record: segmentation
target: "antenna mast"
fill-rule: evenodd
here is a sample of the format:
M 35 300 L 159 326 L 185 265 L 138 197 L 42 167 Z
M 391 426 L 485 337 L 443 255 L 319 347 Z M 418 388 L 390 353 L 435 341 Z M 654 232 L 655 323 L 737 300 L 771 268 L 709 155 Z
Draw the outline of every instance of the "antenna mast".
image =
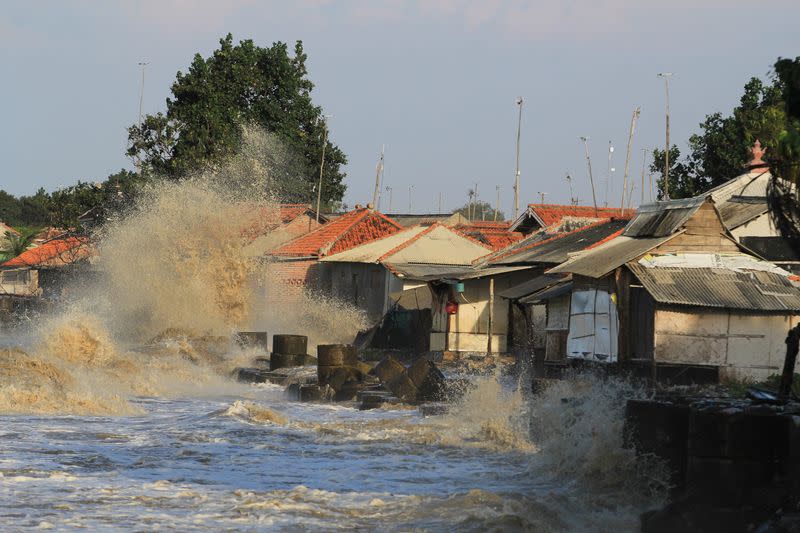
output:
M 640 114 L 640 107 L 637 106 L 632 115 L 631 123 L 627 147 L 626 158 L 624 172 L 621 206 L 620 208 L 623 215 L 625 208 L 625 197 L 627 190 L 627 182 L 632 144 L 637 120 Z
M 595 217 L 598 217 L 598 212 L 596 198 L 595 190 L 592 173 L 591 161 L 589 153 L 588 144 L 589 137 L 583 136 L 579 138 L 583 141 L 585 149 L 585 155 L 587 162 L 589 176 L 592 192 L 593 203 L 595 212 Z
M 518 124 L 516 144 L 516 169 L 515 174 L 514 197 L 514 215 L 516 219 L 519 214 L 519 195 L 520 173 L 519 161 L 520 159 L 520 148 L 521 126 L 521 122 L 522 110 L 524 101 L 522 97 L 518 97 L 516 103 L 518 106 Z
M 372 204 L 374 209 L 379 210 L 380 192 L 380 186 L 382 178 L 384 166 L 384 153 L 385 145 L 382 145 L 380 156 L 378 163 L 376 166 L 376 177 L 374 190 L 373 195 L 373 200 Z

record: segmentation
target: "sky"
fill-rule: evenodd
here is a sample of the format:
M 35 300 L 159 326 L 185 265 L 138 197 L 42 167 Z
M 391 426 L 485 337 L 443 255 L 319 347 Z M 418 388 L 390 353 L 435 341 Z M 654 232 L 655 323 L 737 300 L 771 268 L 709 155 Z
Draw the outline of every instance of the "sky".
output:
M 620 205 L 629 128 L 634 108 L 642 107 L 631 151 L 629 178 L 634 181 L 633 206 L 641 201 L 642 149 L 664 146 L 664 83 L 656 73 L 670 72 L 671 141 L 683 149 L 707 113 L 732 111 L 749 77 L 767 78 L 777 57 L 800 57 L 800 37 L 796 30 L 800 4 L 797 0 L 766 0 L 756 3 L 737 0 L 529 0 L 359 0 L 97 1 L 7 1 L 0 9 L 0 99 L 4 128 L 0 128 L 1 188 L 15 194 L 32 194 L 40 187 L 51 190 L 81 181 L 102 181 L 108 174 L 134 165 L 125 155 L 127 128 L 138 120 L 141 72 L 138 62 L 147 62 L 142 105 L 144 114 L 163 111 L 175 73 L 186 69 L 195 53 L 208 56 L 228 32 L 266 47 L 276 41 L 304 43 L 315 102 L 330 115 L 330 138 L 348 155 L 346 204 L 370 202 L 381 145 L 386 145 L 382 211 L 427 213 L 454 209 L 467 203 L 469 189 L 477 185 L 479 198 L 494 204 L 499 186 L 501 211 L 512 216 L 518 96 L 523 97 L 520 154 L 520 205 L 535 202 L 570 203 L 568 174 L 572 176 L 573 193 L 582 205 L 593 202 L 581 136 L 588 136 L 598 204 Z M 609 140 L 614 144 L 612 177 L 606 194 Z

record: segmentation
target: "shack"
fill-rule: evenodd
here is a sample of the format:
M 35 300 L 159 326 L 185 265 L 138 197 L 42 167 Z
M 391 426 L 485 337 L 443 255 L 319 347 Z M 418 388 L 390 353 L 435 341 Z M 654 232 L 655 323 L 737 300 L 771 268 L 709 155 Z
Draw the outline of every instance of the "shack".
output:
M 270 261 L 268 272 L 272 286 L 281 286 L 280 292 L 270 296 L 270 301 L 296 301 L 302 292 L 320 290 L 319 259 L 395 233 L 403 229 L 397 222 L 370 208 L 357 208 L 329 222 L 310 232 L 291 240 L 268 252 L 265 257 Z
M 546 298 L 531 296 L 563 281 L 561 275 L 549 276 L 542 274 L 545 270 L 568 260 L 570 255 L 597 245 L 620 234 L 627 223 L 627 219 L 607 219 L 598 221 L 543 239 L 537 234 L 482 259 L 480 264 L 488 266 L 525 266 L 530 268 L 531 278 L 500 293 L 500 297 L 508 300 L 509 312 L 509 330 L 512 343 L 518 354 L 531 353 L 535 354 L 535 361 L 539 366 L 545 359 L 548 343 L 552 354 L 561 343 L 563 327 L 556 318 L 568 297 L 562 293 L 546 292 Z
M 605 363 L 625 363 L 644 368 L 648 374 L 675 379 L 679 376 L 692 380 L 714 381 L 731 377 L 758 378 L 777 372 L 786 331 L 795 323 L 800 312 L 800 291 L 785 270 L 753 256 L 739 245 L 724 225 L 711 195 L 702 197 L 643 205 L 622 234 L 549 270 L 549 274 L 572 274 L 572 283 L 566 355 L 568 359 Z
M 440 223 L 434 223 L 427 226 L 416 226 L 399 231 L 391 235 L 320 259 L 320 286 L 326 293 L 349 302 L 364 310 L 373 321 L 378 320 L 392 308 L 398 306 L 408 309 L 431 309 L 431 299 L 427 291 L 416 291 L 418 284 L 407 285 L 396 273 L 409 263 L 419 269 L 430 266 L 447 270 L 469 266 L 474 260 L 491 252 L 489 247 Z

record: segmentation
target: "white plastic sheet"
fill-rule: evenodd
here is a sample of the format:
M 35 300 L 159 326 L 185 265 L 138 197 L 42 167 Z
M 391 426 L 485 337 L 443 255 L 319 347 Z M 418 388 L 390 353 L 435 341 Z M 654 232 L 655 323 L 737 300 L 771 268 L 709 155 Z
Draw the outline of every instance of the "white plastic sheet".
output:
M 591 289 L 592 290 L 573 291 L 570 309 L 570 327 L 567 342 L 567 357 L 610 363 L 617 361 L 618 351 L 618 318 L 616 306 L 608 292 Z

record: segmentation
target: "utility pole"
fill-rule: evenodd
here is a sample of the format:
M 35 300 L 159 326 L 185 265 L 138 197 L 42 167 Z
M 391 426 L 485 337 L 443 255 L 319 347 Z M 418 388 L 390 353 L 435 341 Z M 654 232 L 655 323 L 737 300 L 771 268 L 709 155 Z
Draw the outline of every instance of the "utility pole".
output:
M 565 178 L 569 185 L 570 193 L 570 205 L 577 205 L 577 203 L 574 198 L 572 182 L 572 178 L 568 172 L 565 177 Z
M 670 119 L 669 96 L 669 79 L 673 74 L 670 72 L 664 72 L 657 75 L 665 80 L 665 98 L 666 120 L 665 127 L 666 145 L 665 150 L 664 187 L 664 199 L 669 201 L 669 162 L 670 140 Z
M 585 155 L 587 162 L 589 176 L 592 192 L 593 204 L 595 212 L 595 217 L 598 217 L 598 212 L 596 198 L 595 190 L 592 173 L 591 161 L 589 153 L 588 144 L 588 136 L 583 136 L 579 138 L 583 141 L 585 149 Z
M 373 206 L 377 211 L 379 208 L 379 201 L 380 185 L 382 177 L 384 165 L 384 153 L 385 145 L 382 145 L 381 151 L 380 155 L 379 160 L 376 166 L 376 177 L 374 190 L 373 195 Z
M 649 179 L 649 186 L 650 194 L 649 198 L 651 202 L 654 200 L 653 179 L 653 175 L 652 173 L 648 173 Z
M 143 61 L 137 63 L 141 68 L 140 97 L 139 100 L 138 120 L 138 124 L 141 128 L 142 123 L 143 95 L 144 91 L 145 73 L 145 68 L 148 63 Z M 134 165 L 137 171 L 141 171 L 141 158 L 137 155 L 134 159 Z
M 437 214 L 441 214 L 442 212 L 442 192 L 439 192 L 438 195 L 438 209 Z
M 612 175 L 613 169 L 611 165 L 612 163 L 612 156 L 614 151 L 614 147 L 609 139 L 608 146 L 608 156 L 607 165 L 606 184 L 605 191 L 604 206 L 607 207 L 608 203 L 610 183 Z
M 624 175 L 621 204 L 620 208 L 623 215 L 624 215 L 625 205 L 625 197 L 627 190 L 627 182 L 629 167 L 632 145 L 633 137 L 635 132 L 636 122 L 640 114 L 640 107 L 637 107 L 634 111 L 632 117 L 627 147 L 624 171 Z
M 541 203 L 542 204 L 546 203 L 545 202 L 545 197 L 548 193 L 543 192 L 539 191 L 538 194 L 540 195 Z
M 322 183 L 324 166 L 324 162 L 327 140 L 327 120 L 333 116 L 331 115 L 323 115 L 322 118 L 323 123 L 322 142 L 322 152 L 320 166 L 320 174 L 317 194 L 316 217 L 316 222 L 319 223 L 321 205 Z
M 473 217 L 477 219 L 477 209 L 479 208 L 478 199 L 478 182 L 476 182 L 474 192 L 475 190 L 474 198 L 474 202 Z M 481 209 L 481 212 L 483 212 L 483 209 Z
M 520 156 L 521 120 L 522 114 L 522 110 L 524 101 L 521 96 L 517 98 L 516 103 L 518 107 L 518 124 L 516 144 L 516 169 L 515 174 L 514 197 L 514 217 L 517 218 L 519 214 L 519 196 L 520 174 L 520 168 L 519 164 Z
M 389 194 L 389 203 L 388 212 L 391 213 L 392 211 L 392 194 L 393 188 L 390 186 L 386 186 L 385 189 Z
M 410 185 L 409 188 L 409 213 L 413 213 L 413 193 L 414 185 Z
M 494 221 L 497 221 L 498 216 L 499 212 L 500 194 L 500 185 L 496 185 L 496 200 L 494 216 Z
M 142 123 L 143 94 L 144 92 L 145 76 L 145 68 L 148 64 L 148 62 L 139 62 L 138 64 L 141 68 L 141 75 L 140 92 L 139 107 L 138 120 L 140 127 Z
M 641 201 L 640 205 L 645 204 L 645 170 L 647 155 L 647 148 L 642 148 L 643 157 L 642 161 L 641 180 Z

